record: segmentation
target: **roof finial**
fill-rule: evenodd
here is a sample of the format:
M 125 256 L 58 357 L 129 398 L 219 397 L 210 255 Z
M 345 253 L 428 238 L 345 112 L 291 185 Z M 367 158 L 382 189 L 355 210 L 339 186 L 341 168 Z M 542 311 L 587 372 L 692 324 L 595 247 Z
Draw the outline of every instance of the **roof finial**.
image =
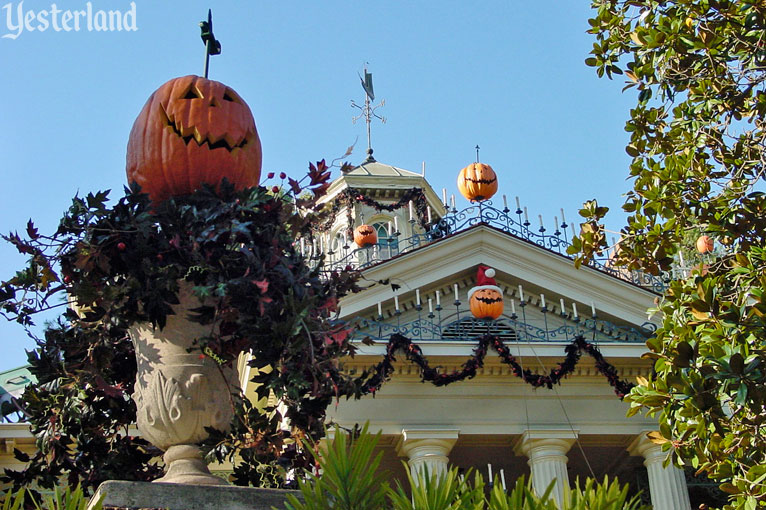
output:
M 364 163 L 373 162 L 376 160 L 372 157 L 373 151 L 371 147 L 371 122 L 373 118 L 379 118 L 384 124 L 386 119 L 374 112 L 379 108 L 385 106 L 385 100 L 383 100 L 376 106 L 371 106 L 371 102 L 375 99 L 372 80 L 372 74 L 368 72 L 365 63 L 364 74 L 364 78 L 360 77 L 361 83 L 365 93 L 365 101 L 364 106 L 357 105 L 354 100 L 351 100 L 351 106 L 357 108 L 362 112 L 357 116 L 353 117 L 353 123 L 363 117 L 365 118 L 367 133 L 367 157 Z
M 221 53 L 221 44 L 215 37 L 213 32 L 212 13 L 209 8 L 207 21 L 201 21 L 199 25 L 201 29 L 201 38 L 206 47 L 205 56 L 204 77 L 208 79 L 209 61 L 209 57 L 212 55 L 217 55 Z
M 476 163 L 478 163 L 480 162 L 479 153 L 480 148 L 478 144 L 475 146 L 476 152 Z

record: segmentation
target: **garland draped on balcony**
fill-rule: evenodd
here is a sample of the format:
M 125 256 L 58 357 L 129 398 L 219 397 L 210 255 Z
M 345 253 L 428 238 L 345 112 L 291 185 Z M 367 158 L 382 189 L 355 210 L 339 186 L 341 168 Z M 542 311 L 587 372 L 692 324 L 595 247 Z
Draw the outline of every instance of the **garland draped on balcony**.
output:
M 513 374 L 535 388 L 542 387 L 552 388 L 554 384 L 560 384 L 561 380 L 572 373 L 584 352 L 594 359 L 596 368 L 607 380 L 621 400 L 635 385 L 620 378 L 616 368 L 606 361 L 596 346 L 586 341 L 582 335 L 577 335 L 565 349 L 566 357 L 547 374 L 537 374 L 528 368 L 524 368 L 510 352 L 509 348 L 499 337 L 490 334 L 480 337 L 471 357 L 465 361 L 460 369 L 442 374 L 437 368 L 431 367 L 420 347 L 411 340 L 398 333 L 390 336 L 386 349 L 386 353 L 383 360 L 362 375 L 361 394 L 376 393 L 389 378 L 393 372 L 396 352 L 403 352 L 408 360 L 419 367 L 421 379 L 437 386 L 444 386 L 455 382 L 473 378 L 482 366 L 490 346 L 498 353 L 502 362 L 510 366 Z
M 390 212 L 407 207 L 409 202 L 412 201 L 418 222 L 422 228 L 427 230 L 427 201 L 422 188 L 412 188 L 404 192 L 403 196 L 396 202 L 389 204 L 381 203 L 363 194 L 359 189 L 349 188 L 338 194 L 331 207 L 330 215 L 324 223 L 315 228 L 316 233 L 326 233 L 331 229 L 337 217 L 338 212 L 345 207 L 348 227 L 347 233 L 349 237 L 353 236 L 353 216 L 352 206 L 356 203 L 362 203 L 374 209 L 378 212 L 385 211 Z

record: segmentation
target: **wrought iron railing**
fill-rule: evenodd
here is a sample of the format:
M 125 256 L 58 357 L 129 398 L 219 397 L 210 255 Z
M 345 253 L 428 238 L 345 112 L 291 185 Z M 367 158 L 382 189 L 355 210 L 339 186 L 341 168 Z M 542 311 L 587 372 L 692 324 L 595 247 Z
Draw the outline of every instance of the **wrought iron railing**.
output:
M 396 247 L 386 244 L 379 244 L 364 248 L 358 248 L 350 242 L 330 248 L 323 255 L 323 269 L 327 271 L 343 270 L 349 267 L 359 269 L 365 268 L 480 224 L 485 224 L 503 231 L 517 238 L 571 259 L 566 250 L 571 244 L 567 235 L 567 225 L 564 221 L 550 232 L 542 225 L 538 229 L 533 228 L 521 209 L 517 209 L 513 212 L 506 207 L 502 209 L 495 208 L 491 201 L 484 201 L 461 210 L 447 207 L 447 215 L 427 225 L 427 231 L 403 239 L 400 232 L 392 232 L 391 236 L 397 240 Z M 663 291 L 670 280 L 669 275 L 656 276 L 640 271 L 629 271 L 624 268 L 615 267 L 609 257 L 605 256 L 593 260 L 589 266 L 621 279 L 658 293 Z M 319 253 L 311 253 L 311 259 L 318 261 L 322 259 Z M 414 228 L 414 219 L 410 222 Z
M 550 312 L 543 312 L 542 318 L 531 319 L 515 314 L 505 315 L 496 320 L 485 320 L 477 319 L 469 315 L 452 312 L 442 317 L 442 310 L 426 314 L 418 312 L 417 318 L 406 322 L 399 321 L 401 314 L 396 314 L 391 319 L 385 320 L 382 316 L 375 319 L 359 319 L 356 337 L 385 343 L 395 332 L 413 340 L 424 341 L 454 341 L 469 342 L 485 334 L 493 334 L 506 340 L 522 342 L 568 342 L 580 334 L 597 343 L 645 343 L 656 330 L 656 325 L 648 322 L 637 328 L 616 325 L 608 321 L 596 317 L 570 320 L 566 320 L 566 316 Z

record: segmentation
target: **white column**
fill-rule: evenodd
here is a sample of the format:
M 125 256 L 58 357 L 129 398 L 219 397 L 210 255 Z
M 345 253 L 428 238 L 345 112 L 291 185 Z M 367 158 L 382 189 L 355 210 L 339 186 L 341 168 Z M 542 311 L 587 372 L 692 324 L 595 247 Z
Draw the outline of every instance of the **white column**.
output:
M 671 464 L 663 468 L 663 462 L 667 456 L 668 452 L 663 452 L 660 445 L 652 443 L 646 436 L 646 432 L 642 432 L 631 444 L 628 448 L 629 454 L 644 457 L 644 464 L 647 469 L 651 499 L 654 510 L 691 510 L 687 486 L 683 470 Z
M 448 470 L 448 455 L 458 438 L 459 430 L 453 429 L 403 429 L 397 445 L 397 454 L 407 457 L 413 479 L 417 480 L 418 474 L 426 468 L 429 476 L 436 472 L 440 476 Z
M 560 506 L 564 497 L 564 487 L 569 487 L 569 480 L 566 466 L 568 459 L 566 454 L 577 438 L 577 432 L 569 430 L 527 430 L 515 447 L 515 451 L 528 457 L 528 464 L 530 468 L 533 488 L 538 495 L 542 495 L 552 481 L 557 480 L 551 494 Z

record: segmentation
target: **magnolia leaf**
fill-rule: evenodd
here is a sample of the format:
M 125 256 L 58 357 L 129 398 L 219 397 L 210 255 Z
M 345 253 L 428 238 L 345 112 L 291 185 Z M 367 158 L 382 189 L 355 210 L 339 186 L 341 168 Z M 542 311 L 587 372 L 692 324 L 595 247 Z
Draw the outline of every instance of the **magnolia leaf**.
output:
M 659 431 L 651 431 L 646 434 L 647 439 L 652 443 L 661 445 L 669 442 L 669 440 L 664 437 Z

